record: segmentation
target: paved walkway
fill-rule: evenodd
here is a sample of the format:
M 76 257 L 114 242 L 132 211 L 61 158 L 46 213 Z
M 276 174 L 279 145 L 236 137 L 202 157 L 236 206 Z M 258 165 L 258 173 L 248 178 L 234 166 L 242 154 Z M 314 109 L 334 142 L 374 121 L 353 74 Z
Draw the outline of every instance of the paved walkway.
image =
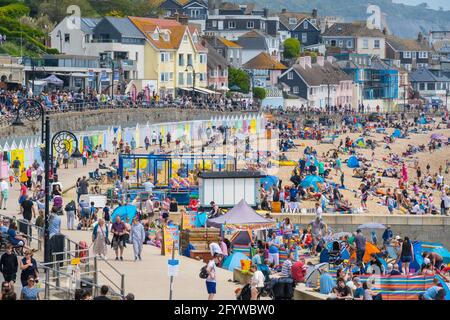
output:
M 167 262 L 169 257 L 162 256 L 159 248 L 148 245 L 144 245 L 142 260 L 134 263 L 132 245 L 128 245 L 124 253 L 124 261 L 114 261 L 115 256 L 112 249 L 108 247 L 108 261 L 116 268 L 125 275 L 126 293 L 131 292 L 135 294 L 136 299 L 169 299 L 169 282 Z M 195 260 L 180 256 L 180 273 L 174 280 L 173 289 L 173 299 L 205 300 L 207 297 L 205 281 L 197 277 L 204 263 Z M 59 178 L 65 192 L 64 199 L 65 204 L 72 199 L 76 199 L 76 193 L 73 187 L 78 177 L 86 176 L 97 167 L 98 163 L 91 160 L 85 168 L 79 164 L 75 170 L 72 163 L 69 169 L 58 169 Z M 227 280 L 232 279 L 232 272 L 218 268 L 218 299 L 235 299 L 234 291 L 238 287 Z M 62 228 L 61 232 L 76 242 L 83 240 L 91 244 L 92 231 L 71 231 L 66 229 L 66 217 L 65 214 L 62 218 Z M 2 213 L 20 218 L 18 205 L 19 191 L 19 184 L 15 183 L 10 190 L 10 197 L 7 210 Z M 99 266 L 116 284 L 120 285 L 120 279 L 116 273 L 112 271 L 110 267 L 101 262 Z M 34 257 L 39 261 L 43 261 L 43 252 L 37 252 Z M 104 161 L 109 164 L 114 156 L 110 156 Z M 20 281 L 16 286 L 16 292 L 20 293 Z M 104 283 L 109 284 L 104 279 Z

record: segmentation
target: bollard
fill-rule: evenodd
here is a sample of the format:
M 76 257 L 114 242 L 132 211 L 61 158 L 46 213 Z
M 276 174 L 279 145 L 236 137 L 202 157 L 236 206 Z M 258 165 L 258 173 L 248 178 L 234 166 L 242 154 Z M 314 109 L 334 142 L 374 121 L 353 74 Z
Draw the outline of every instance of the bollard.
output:
M 125 274 L 121 274 L 121 294 L 124 298 L 125 294 Z
M 94 282 L 93 291 L 93 295 L 96 296 L 98 295 L 98 269 L 97 260 L 97 256 L 95 256 L 94 259 Z
M 49 277 L 49 270 L 47 267 L 45 270 L 45 298 L 46 300 L 50 300 L 50 294 Z

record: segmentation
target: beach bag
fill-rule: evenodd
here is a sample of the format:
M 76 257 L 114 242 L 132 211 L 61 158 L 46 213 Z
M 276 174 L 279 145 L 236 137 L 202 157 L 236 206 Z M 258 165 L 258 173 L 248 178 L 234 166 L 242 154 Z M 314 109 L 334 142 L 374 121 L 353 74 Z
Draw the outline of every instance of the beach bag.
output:
M 200 271 L 199 276 L 202 279 L 207 279 L 209 275 L 207 271 L 207 265 L 206 265 L 202 267 Z

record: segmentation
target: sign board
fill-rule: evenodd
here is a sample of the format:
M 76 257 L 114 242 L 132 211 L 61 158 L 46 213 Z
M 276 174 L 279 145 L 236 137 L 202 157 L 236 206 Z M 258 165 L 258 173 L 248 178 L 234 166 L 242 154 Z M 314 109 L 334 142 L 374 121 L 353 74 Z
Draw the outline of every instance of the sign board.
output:
M 157 90 L 157 80 L 142 80 L 142 87 L 143 89 L 148 88 L 150 94 Z
M 79 265 L 80 263 L 80 258 L 72 258 L 71 261 L 71 265 Z
M 89 204 L 92 202 L 94 202 L 94 207 L 97 208 L 103 208 L 106 206 L 107 198 L 106 196 L 102 195 L 86 194 L 88 195 L 81 195 L 80 197 L 80 201 L 83 200 Z
M 118 81 L 119 79 L 119 71 L 115 70 L 117 71 L 114 71 L 114 81 Z
M 89 69 L 88 74 L 88 81 L 94 81 L 95 75 L 93 70 L 91 69 Z
M 175 259 L 171 259 L 169 260 L 168 261 L 168 276 L 178 276 L 179 268 L 179 264 L 180 266 L 179 260 Z
M 109 80 L 106 70 L 102 70 L 101 73 L 101 81 L 109 81 Z
M 172 255 L 172 251 L 175 243 L 175 253 L 177 254 L 179 251 L 179 227 L 177 226 L 164 226 L 163 229 L 163 242 L 161 248 L 161 254 L 166 256 L 170 256 Z
M 197 212 L 184 212 L 183 210 L 182 214 L 181 227 L 182 230 L 185 230 L 195 228 Z

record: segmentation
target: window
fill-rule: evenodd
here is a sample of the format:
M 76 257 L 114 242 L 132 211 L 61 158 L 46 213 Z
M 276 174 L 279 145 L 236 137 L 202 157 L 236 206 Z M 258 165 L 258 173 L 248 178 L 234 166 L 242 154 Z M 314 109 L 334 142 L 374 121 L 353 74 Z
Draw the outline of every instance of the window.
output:
M 187 54 L 187 63 L 188 65 L 192 65 L 193 63 L 192 58 L 192 54 Z
M 85 35 L 85 43 L 89 43 L 90 41 L 90 35 L 86 34 L 88 35 Z
M 247 21 L 247 28 L 249 29 L 253 29 L 254 27 L 254 21 Z
M 288 80 L 293 80 L 293 75 L 294 75 L 293 71 L 292 71 L 288 73 Z
M 159 39 L 159 34 L 157 30 L 155 30 L 152 35 L 152 39 L 156 41 L 160 40 Z
M 172 52 L 170 52 L 170 62 L 173 62 L 174 60 L 174 53 Z
M 369 43 L 368 39 L 363 39 L 363 46 L 362 44 L 363 48 L 364 49 L 368 49 L 369 45 Z
M 217 52 L 220 54 L 224 53 L 223 52 L 223 50 L 221 49 L 217 49 Z
M 347 40 L 347 44 L 346 42 L 347 46 L 347 48 L 352 48 L 353 46 L 353 41 L 351 40 Z
M 308 21 L 304 21 L 303 23 L 303 27 L 304 29 L 308 29 Z
M 419 90 L 425 90 L 425 83 L 419 83 Z
M 187 34 L 184 34 L 183 38 L 183 42 L 185 43 L 188 42 L 188 38 Z
M 403 52 L 403 58 L 408 59 L 412 58 L 411 57 L 411 52 L 407 51 Z
M 184 66 L 184 54 L 179 54 L 179 60 L 178 65 L 180 66 Z
M 205 64 L 207 59 L 207 58 L 206 54 L 200 54 L 199 56 L 200 64 Z
M 191 9 L 190 13 L 190 17 L 193 18 L 198 18 L 200 15 L 200 10 L 198 9 Z
M 294 86 L 293 88 L 293 92 L 294 94 L 298 94 L 299 92 L 299 87 L 298 86 Z
M 167 52 L 161 52 L 161 62 L 169 62 L 169 53 Z
M 193 37 L 193 42 L 196 43 L 198 42 L 198 38 L 197 34 L 193 34 L 192 39 Z
M 427 90 L 436 90 L 435 85 L 435 83 L 427 83 Z
M 261 30 L 265 30 L 266 26 L 265 22 L 263 21 L 261 21 Z
M 239 49 L 236 49 L 236 55 L 235 53 L 236 59 L 239 59 Z
M 306 43 L 307 41 L 307 33 L 302 33 L 301 36 L 301 41 L 302 43 Z
M 374 48 L 376 49 L 380 49 L 380 40 L 374 40 Z
M 231 29 L 235 29 L 236 27 L 236 22 L 234 21 L 229 21 L 228 24 L 228 28 Z
M 204 73 L 199 73 L 199 81 L 202 82 L 206 81 L 206 74 Z
M 64 41 L 65 43 L 69 43 L 70 41 L 70 34 L 66 33 L 64 35 Z
M 289 24 L 294 25 L 298 24 L 297 23 L 297 19 L 295 18 L 289 18 Z
M 419 52 L 419 58 L 422 59 L 427 59 L 428 57 L 428 52 L 424 51 L 423 52 Z
M 165 13 L 165 17 L 170 17 L 172 15 L 171 10 L 166 10 Z
M 336 40 L 331 40 L 331 46 L 335 47 L 336 45 Z
M 217 26 L 217 20 L 212 20 L 212 27 L 216 28 Z
M 170 73 L 166 72 L 162 72 L 164 73 L 161 73 L 160 78 L 161 82 L 167 82 L 169 81 Z M 172 76 L 173 78 L 173 73 Z
M 341 49 L 343 46 L 343 40 L 339 40 L 338 45 Z

